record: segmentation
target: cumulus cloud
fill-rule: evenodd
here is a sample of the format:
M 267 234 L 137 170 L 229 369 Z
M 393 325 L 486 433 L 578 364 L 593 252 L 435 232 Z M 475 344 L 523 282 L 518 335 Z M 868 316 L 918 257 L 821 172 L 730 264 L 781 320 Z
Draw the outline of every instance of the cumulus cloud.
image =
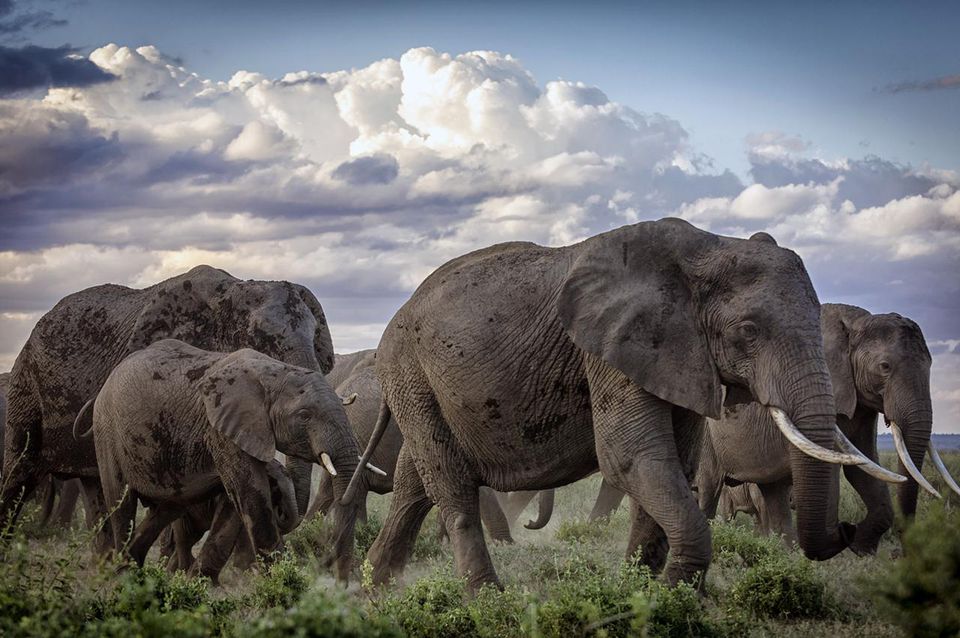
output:
M 811 158 L 811 142 L 778 132 L 756 134 L 747 140 L 753 183 L 748 185 L 692 148 L 682 124 L 663 114 L 647 114 L 610 100 L 601 89 L 570 81 L 538 82 L 515 57 L 487 50 L 454 55 L 423 47 L 355 70 L 297 71 L 275 79 L 240 69 L 226 83 L 203 78 L 153 47 L 128 48 L 110 44 L 95 50 L 83 61 L 114 80 L 57 87 L 0 101 L 0 197 L 0 368 L 10 363 L 36 317 L 68 292 L 107 281 L 143 287 L 202 263 L 211 263 L 242 277 L 291 279 L 310 286 L 326 306 L 338 351 L 373 346 L 385 322 L 427 274 L 449 258 L 498 241 L 527 240 L 553 245 L 566 244 L 623 224 L 675 213 L 714 231 L 741 236 L 764 229 L 803 255 L 823 300 L 857 303 L 875 311 L 895 310 L 919 320 L 930 340 L 957 340 L 960 283 L 943 275 L 960 267 L 960 179 L 952 172 L 903 166 L 878 158 Z M 960 357 L 952 348 L 935 354 L 944 379 L 952 379 L 947 357 Z

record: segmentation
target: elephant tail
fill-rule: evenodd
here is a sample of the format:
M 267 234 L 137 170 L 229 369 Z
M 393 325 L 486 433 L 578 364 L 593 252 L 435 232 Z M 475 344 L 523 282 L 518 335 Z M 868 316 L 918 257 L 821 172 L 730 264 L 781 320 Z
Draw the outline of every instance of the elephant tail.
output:
M 90 436 L 92 432 L 92 407 L 96 399 L 96 395 L 85 403 L 76 416 L 73 426 L 73 437 L 77 440 Z
M 554 506 L 555 489 L 549 489 L 540 491 L 539 498 L 539 503 L 538 516 L 536 520 L 530 520 L 525 524 L 525 528 L 533 530 L 541 529 L 551 520 Z
M 360 477 L 365 470 L 369 461 L 376 449 L 386 430 L 391 418 L 392 414 L 385 398 L 382 398 L 377 422 L 372 433 L 366 448 L 341 499 L 341 505 L 349 505 L 352 501 L 355 495 Z

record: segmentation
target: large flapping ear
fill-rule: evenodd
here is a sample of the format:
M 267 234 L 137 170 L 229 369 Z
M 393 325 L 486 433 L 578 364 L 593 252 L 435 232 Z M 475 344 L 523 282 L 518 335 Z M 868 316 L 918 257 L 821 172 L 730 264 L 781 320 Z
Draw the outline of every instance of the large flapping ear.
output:
M 138 315 L 132 334 L 127 343 L 127 352 L 139 350 L 160 339 L 175 338 L 201 348 L 212 348 L 217 328 L 213 310 L 208 300 L 217 281 L 233 279 L 228 273 L 206 266 L 200 266 L 184 274 L 167 280 L 148 289 L 150 296 Z
M 198 381 L 208 421 L 216 429 L 237 445 L 244 452 L 264 462 L 272 460 L 276 453 L 275 435 L 269 421 L 269 409 L 267 393 L 260 381 L 263 364 L 259 359 L 264 357 L 250 350 L 240 350 L 225 357 L 206 371 Z
M 722 396 L 720 379 L 699 319 L 698 308 L 680 262 L 683 255 L 692 256 L 711 235 L 678 220 L 661 220 L 621 228 L 585 241 L 563 284 L 557 304 L 560 320 L 574 342 L 585 351 L 600 358 L 655 396 L 703 415 L 719 419 Z
M 320 303 L 310 290 L 300 284 L 293 284 L 301 299 L 310 310 L 316 321 L 316 327 L 314 341 L 317 361 L 323 374 L 328 374 L 334 366 L 334 352 L 332 340 L 326 318 Z
M 853 369 L 850 339 L 852 325 L 859 318 L 869 314 L 866 310 L 853 306 L 838 304 L 821 304 L 821 326 L 824 344 L 824 352 L 831 378 L 837 411 L 849 418 L 853 417 L 857 402 L 857 392 Z

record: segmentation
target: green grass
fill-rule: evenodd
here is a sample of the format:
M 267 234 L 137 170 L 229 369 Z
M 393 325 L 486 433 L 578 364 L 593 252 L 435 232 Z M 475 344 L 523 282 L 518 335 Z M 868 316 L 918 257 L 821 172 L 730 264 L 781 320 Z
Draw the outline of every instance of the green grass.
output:
M 599 486 L 599 476 L 558 490 L 554 518 L 545 530 L 515 529 L 516 545 L 490 544 L 490 552 L 505 589 L 484 588 L 476 597 L 466 596 L 466 584 L 455 576 L 450 545 L 438 539 L 435 511 L 427 517 L 402 583 L 383 588 L 362 587 L 362 557 L 379 532 L 389 507 L 390 496 L 370 496 L 368 522 L 357 527 L 358 570 L 349 588 L 337 587 L 320 559 L 328 547 L 330 531 L 322 519 L 308 522 L 286 538 L 286 552 L 246 573 L 227 566 L 217 588 L 205 580 L 166 574 L 158 563 L 149 561 L 145 568 L 120 570 L 116 564 L 92 559 L 87 531 L 37 527 L 30 511 L 11 539 L 0 544 L 0 635 L 5 636 L 290 636 L 635 636 L 862 636 L 955 635 L 960 629 L 960 498 L 951 494 L 940 505 L 923 495 L 915 524 L 905 533 L 905 556 L 900 559 L 902 521 L 883 539 L 877 556 L 862 558 L 847 552 L 825 563 L 810 562 L 776 538 L 756 536 L 749 516 L 713 525 L 714 559 L 701 596 L 691 587 L 668 588 L 646 570 L 623 561 L 630 524 L 626 504 L 605 523 L 585 522 Z M 863 514 L 862 506 L 845 481 L 840 504 L 842 520 L 857 521 Z M 960 477 L 960 454 L 944 454 L 949 467 Z M 928 467 L 926 473 L 939 489 L 944 485 Z M 887 454 L 883 464 L 895 468 L 895 461 Z

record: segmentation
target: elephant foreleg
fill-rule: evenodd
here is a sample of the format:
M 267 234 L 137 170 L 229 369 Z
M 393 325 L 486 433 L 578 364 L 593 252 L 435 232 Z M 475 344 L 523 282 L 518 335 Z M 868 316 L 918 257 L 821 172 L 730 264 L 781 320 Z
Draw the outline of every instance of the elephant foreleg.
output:
M 80 486 L 84 504 L 86 528 L 96 530 L 94 537 L 94 548 L 99 553 L 105 552 L 110 546 L 111 540 L 114 536 L 112 530 L 112 518 L 109 514 L 101 484 L 97 478 L 80 478 Z
M 888 487 L 880 481 L 868 475 L 857 466 L 844 466 L 843 471 L 846 478 L 867 507 L 867 515 L 856 527 L 855 537 L 849 548 L 858 555 L 870 555 L 875 554 L 883 535 L 891 528 L 894 518 L 893 505 Z M 855 419 L 854 424 L 859 425 L 849 438 L 867 457 L 876 462 L 878 457 L 876 449 L 876 429 L 874 416 L 874 424 L 861 425 Z
M 620 372 L 591 357 L 586 368 L 593 406 L 593 420 L 600 470 L 613 486 L 628 493 L 637 505 L 635 512 L 647 513 L 665 533 L 672 555 L 664 574 L 671 585 L 681 580 L 702 583 L 702 576 L 709 566 L 711 555 L 710 529 L 690 488 L 702 434 L 703 420 L 646 392 L 631 382 Z M 644 516 L 634 516 L 634 527 L 651 526 Z M 653 534 L 631 533 L 631 539 L 641 540 Z M 627 549 L 632 555 L 635 546 Z
M 81 490 L 81 481 L 78 479 L 71 479 L 66 481 L 62 482 L 59 497 L 58 503 L 52 517 L 53 523 L 64 527 L 69 527 L 73 521 L 74 515 Z
M 514 542 L 510 532 L 510 525 L 495 492 L 487 487 L 481 487 L 479 491 L 479 504 L 481 520 L 493 541 L 508 543 Z
M 127 553 L 134 562 L 139 566 L 143 565 L 147 554 L 163 530 L 165 528 L 182 514 L 182 509 L 165 504 L 149 508 L 145 517 L 137 527 L 128 548 Z
M 608 519 L 619 506 L 626 493 L 611 485 L 609 481 L 604 478 L 601 482 L 597 498 L 589 517 L 589 521 L 595 521 L 602 518 Z
M 757 505 L 761 514 L 761 519 L 768 531 L 782 536 L 785 543 L 789 546 L 797 543 L 797 537 L 790 506 L 790 491 L 792 486 L 790 478 L 774 483 L 757 485 L 760 493 L 760 499 Z
M 248 534 L 243 533 L 243 523 L 234 506 L 227 497 L 218 497 L 217 505 L 210 528 L 210 533 L 201 550 L 192 572 L 209 577 L 214 584 L 218 583 L 219 575 L 242 537 L 246 537 L 247 546 L 250 547 L 251 561 L 253 553 Z
M 424 519 L 434 505 L 427 495 L 421 478 L 417 471 L 411 455 L 405 443 L 401 448 L 395 472 L 394 490 L 390 509 L 383 526 L 368 553 L 368 557 L 374 568 L 373 581 L 377 584 L 387 583 L 392 578 L 400 576 L 412 552 L 414 543 Z

